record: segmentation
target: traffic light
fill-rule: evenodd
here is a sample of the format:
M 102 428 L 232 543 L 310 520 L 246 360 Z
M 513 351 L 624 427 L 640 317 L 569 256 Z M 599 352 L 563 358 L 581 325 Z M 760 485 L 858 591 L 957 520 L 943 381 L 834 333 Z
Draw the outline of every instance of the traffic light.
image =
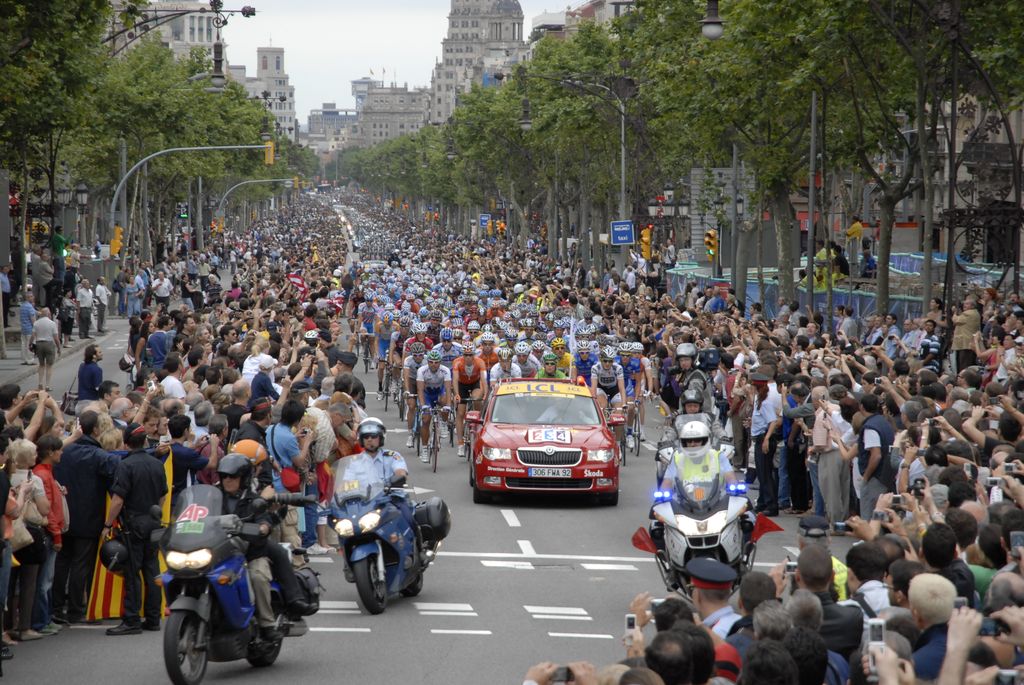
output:
M 275 162 L 275 145 L 273 141 L 266 141 L 264 149 L 265 154 L 264 159 L 265 165 L 273 165 Z
M 708 229 L 705 234 L 704 241 L 708 256 L 713 259 L 718 250 L 718 235 L 716 229 Z
M 294 176 L 292 180 L 292 184 L 293 189 L 297 192 L 301 192 L 301 182 L 298 176 Z
M 640 239 L 642 256 L 646 259 L 650 260 L 652 251 L 651 245 L 654 226 L 649 223 L 641 229 Z
M 502 220 L 498 222 L 498 231 L 500 236 L 504 236 L 506 231 L 506 225 L 505 221 Z
M 494 232 L 494 221 L 492 220 L 488 220 L 487 223 L 487 235 L 489 236 L 493 236 Z
M 118 255 L 123 245 L 123 229 L 120 225 L 116 225 L 114 229 L 114 234 L 110 243 L 110 255 Z

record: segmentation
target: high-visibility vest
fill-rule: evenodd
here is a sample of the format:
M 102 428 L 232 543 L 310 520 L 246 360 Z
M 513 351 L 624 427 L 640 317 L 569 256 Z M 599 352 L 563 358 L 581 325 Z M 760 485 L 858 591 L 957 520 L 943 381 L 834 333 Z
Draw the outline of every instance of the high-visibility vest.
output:
M 702 461 L 696 462 L 688 458 L 680 451 L 675 452 L 675 457 L 678 473 L 683 482 L 696 482 L 700 481 L 711 482 L 720 474 L 719 450 L 710 449 Z

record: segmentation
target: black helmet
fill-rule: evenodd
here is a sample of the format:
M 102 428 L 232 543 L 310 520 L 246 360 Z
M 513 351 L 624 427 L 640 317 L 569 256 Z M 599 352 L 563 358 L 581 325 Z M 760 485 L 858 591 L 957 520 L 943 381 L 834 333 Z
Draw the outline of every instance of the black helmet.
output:
M 128 563 L 129 553 L 127 548 L 120 540 L 112 538 L 104 542 L 101 546 L 99 551 L 101 563 L 109 572 L 120 575 L 123 574 Z
M 692 389 L 688 389 L 683 393 L 682 400 L 683 405 L 694 403 L 695 404 L 703 405 L 703 397 L 699 391 Z
M 369 417 L 360 422 L 357 431 L 357 435 L 360 445 L 362 445 L 364 438 L 375 436 L 380 437 L 382 447 L 384 443 L 384 437 L 386 433 L 386 428 L 381 420 L 374 417 Z
M 231 453 L 224 456 L 219 462 L 217 468 L 217 473 L 221 478 L 226 477 L 239 477 L 244 488 L 248 483 L 252 472 L 252 465 L 248 457 L 243 454 L 237 453 Z

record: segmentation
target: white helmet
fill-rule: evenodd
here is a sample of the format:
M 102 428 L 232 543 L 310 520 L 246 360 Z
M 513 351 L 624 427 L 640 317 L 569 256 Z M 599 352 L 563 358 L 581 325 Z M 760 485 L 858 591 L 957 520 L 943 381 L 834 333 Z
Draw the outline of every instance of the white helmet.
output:
M 702 459 L 709 452 L 710 431 L 707 425 L 702 421 L 690 421 L 685 424 L 679 432 L 678 438 L 681 444 L 681 450 L 684 455 L 692 460 Z M 699 446 L 686 446 L 688 441 L 700 441 Z

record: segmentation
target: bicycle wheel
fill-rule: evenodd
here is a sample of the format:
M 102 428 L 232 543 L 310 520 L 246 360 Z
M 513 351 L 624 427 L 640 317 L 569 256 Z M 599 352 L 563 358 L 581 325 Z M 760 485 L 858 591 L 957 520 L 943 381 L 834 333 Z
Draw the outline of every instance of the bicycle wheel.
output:
M 641 449 L 641 433 L 640 410 L 639 404 L 634 411 L 633 431 L 634 437 L 634 454 L 639 457 Z
M 454 416 L 454 412 L 450 411 L 446 413 L 446 422 L 448 429 L 450 447 L 455 448 L 455 435 Z
M 406 416 L 407 403 L 402 393 L 396 391 L 396 396 L 395 401 L 398 406 L 399 412 L 399 418 L 400 422 L 405 420 Z
M 626 442 L 625 438 L 626 432 L 625 426 L 620 426 L 620 434 L 618 440 L 620 456 L 621 456 L 622 464 L 625 465 L 626 459 Z
M 418 407 L 413 409 L 416 413 L 413 424 L 414 440 L 414 447 L 417 458 L 419 458 L 421 453 L 421 446 L 420 421 L 421 419 Z
M 391 394 L 391 377 L 389 372 L 386 372 L 383 381 L 383 389 L 384 407 L 384 411 L 387 412 L 390 398 Z
M 431 423 L 430 440 L 430 454 L 429 454 L 433 472 L 436 473 L 437 469 L 440 446 L 440 436 L 438 422 L 442 418 L 435 414 Z
M 368 374 L 370 365 L 370 350 L 369 343 L 365 343 L 363 353 L 364 369 L 364 373 Z

